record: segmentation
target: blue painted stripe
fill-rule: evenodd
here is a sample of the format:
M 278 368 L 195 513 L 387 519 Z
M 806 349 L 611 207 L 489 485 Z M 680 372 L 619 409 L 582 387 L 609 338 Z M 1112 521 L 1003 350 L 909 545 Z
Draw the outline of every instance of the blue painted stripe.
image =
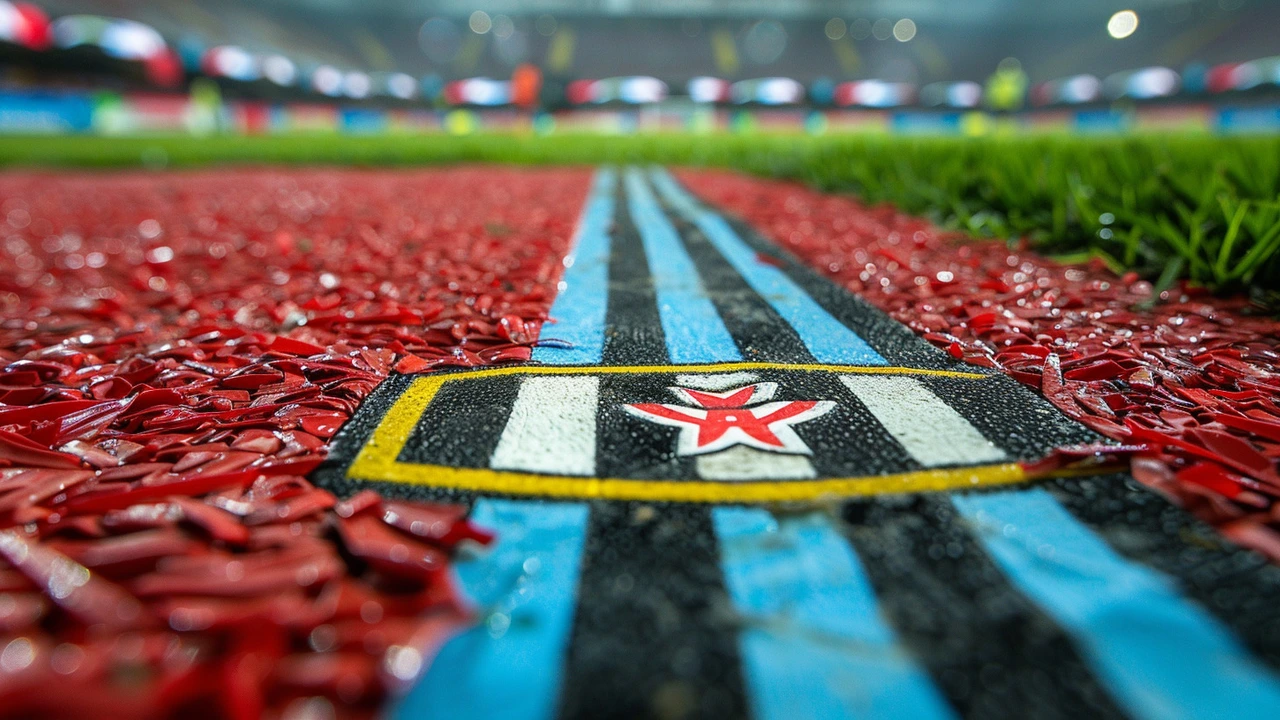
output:
M 484 557 L 455 564 L 462 590 L 478 605 L 484 622 L 448 641 L 431 665 L 427 674 L 396 707 L 390 716 L 400 720 L 447 718 L 451 720 L 549 720 L 555 714 L 562 677 L 562 666 L 572 624 L 587 515 L 586 504 L 479 499 L 472 515 L 477 523 L 497 531 L 497 543 Z
M 625 180 L 630 213 L 642 239 L 656 291 L 659 314 L 671 363 L 682 364 L 742 360 L 737 347 L 703 288 L 695 266 L 680 240 L 677 232 L 649 189 L 641 172 L 633 168 L 627 171 Z
M 832 316 L 778 267 L 758 261 L 756 252 L 746 244 L 720 215 L 701 205 L 663 169 L 653 169 L 652 174 L 653 182 L 666 201 L 687 220 L 694 223 L 751 287 L 762 297 L 792 326 L 810 352 L 819 362 L 839 364 L 872 365 L 888 365 L 887 361 L 859 336 Z
M 542 346 L 534 349 L 531 360 L 556 365 L 581 364 L 599 364 L 602 358 L 608 295 L 608 274 L 610 254 L 609 226 L 613 218 L 615 206 L 616 173 L 611 168 L 603 168 L 596 173 L 580 219 L 572 250 L 564 259 L 565 270 L 560 282 L 558 294 L 550 310 L 550 315 L 557 323 L 544 326 L 541 336 L 568 342 L 569 347 Z
M 727 587 L 738 612 L 746 617 L 740 644 L 753 714 L 761 720 L 868 718 L 951 718 L 952 712 L 930 681 L 898 644 L 881 616 L 871 586 L 855 554 L 826 518 L 818 513 L 775 520 L 767 511 L 756 508 L 715 508 L 713 514 Z
M 954 496 L 954 504 L 972 522 L 989 551 L 1017 585 L 1076 637 L 1095 673 L 1129 711 L 1139 718 L 1156 719 L 1261 717 L 1280 709 L 1280 684 L 1275 676 L 1255 661 L 1226 629 L 1205 610 L 1181 596 L 1170 578 L 1120 556 L 1099 537 L 1076 520 L 1046 490 L 1033 490 Z

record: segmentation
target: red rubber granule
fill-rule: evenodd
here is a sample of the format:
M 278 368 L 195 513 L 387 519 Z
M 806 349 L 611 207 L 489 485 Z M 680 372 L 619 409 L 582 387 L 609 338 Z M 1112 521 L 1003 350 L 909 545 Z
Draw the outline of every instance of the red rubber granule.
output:
M 1183 285 L 1154 297 L 1152 285 L 1132 274 L 1117 277 L 1100 264 L 1063 265 L 1021 247 L 1012 251 L 1004 243 L 971 240 L 885 206 L 867 207 L 851 197 L 824 194 L 795 183 L 763 180 L 717 171 L 686 171 L 679 176 L 704 199 L 743 218 L 776 243 L 905 324 L 953 356 L 979 366 L 998 368 L 1041 393 L 1064 413 L 1126 447 L 1112 455 L 1128 457 L 1135 478 L 1163 492 L 1236 540 L 1280 560 L 1280 324 L 1239 298 L 1218 298 Z M 1067 449 L 1041 466 L 1058 465 L 1095 454 L 1095 448 Z
M 368 491 L 342 502 L 304 479 L 324 458 L 329 440 L 393 367 L 408 372 L 527 359 L 549 307 L 589 179 L 589 170 L 522 171 L 489 168 L 407 172 L 234 170 L 188 173 L 0 174 L 0 715 L 119 718 L 370 716 L 390 693 L 411 682 L 468 612 L 448 582 L 449 553 L 462 541 L 487 543 L 491 536 L 467 522 L 464 508 L 385 501 Z

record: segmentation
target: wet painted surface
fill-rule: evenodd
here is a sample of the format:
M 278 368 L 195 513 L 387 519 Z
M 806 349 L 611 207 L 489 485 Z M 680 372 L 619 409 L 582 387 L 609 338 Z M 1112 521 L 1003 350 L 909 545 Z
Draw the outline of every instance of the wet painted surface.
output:
M 1280 406 L 1275 403 L 1280 385 L 1280 320 L 1253 307 L 1247 296 L 1212 296 L 1179 282 L 1159 289 L 1135 273 L 1115 274 L 1098 261 L 1065 264 L 1045 258 L 1026 245 L 979 241 L 950 232 L 886 206 L 867 206 L 851 195 L 826 193 L 796 183 L 710 170 L 687 170 L 678 174 L 700 198 L 742 218 L 728 223 L 746 222 L 830 279 L 912 328 L 926 341 L 971 364 L 997 368 L 1040 393 L 1063 413 L 1128 447 L 1129 466 L 1143 484 L 1157 489 L 1232 539 L 1280 563 Z
M 486 625 L 454 640 L 398 712 L 401 717 L 1080 717 L 1182 717 L 1203 711 L 1202 698 L 1232 694 L 1240 713 L 1275 698 L 1276 614 L 1243 614 L 1192 586 L 1212 587 L 1204 566 L 1172 561 L 1183 552 L 1201 553 L 1246 594 L 1276 598 L 1277 570 L 1226 544 L 1207 548 L 1159 530 L 1168 507 L 1119 475 L 1053 479 L 1050 491 L 1017 487 L 1029 479 L 1017 461 L 1039 459 L 1057 446 L 1099 440 L 1010 379 L 962 365 L 691 196 L 662 171 L 623 170 L 598 173 L 546 337 L 572 340 L 537 348 L 534 365 L 392 377 L 343 431 L 320 481 L 342 491 L 367 486 L 402 496 L 458 499 L 509 512 L 494 552 L 463 564 L 459 580 L 486 613 Z M 1100 486 L 1112 495 L 1150 561 L 1117 547 L 1115 516 L 1090 516 L 1079 507 Z M 1081 579 L 1079 569 L 1045 557 L 1082 550 L 1110 575 Z M 1160 627 L 1212 650 L 1169 657 Z M 1142 585 L 1142 592 L 1087 593 L 1088 583 Z M 522 626 L 513 611 L 527 594 L 537 609 Z M 540 559 L 539 573 L 513 569 L 521 556 Z M 1153 633 L 1108 633 L 1107 627 L 1152 626 Z M 514 575 L 506 595 L 492 596 L 494 581 Z M 1177 672 L 1145 666 L 1160 657 Z

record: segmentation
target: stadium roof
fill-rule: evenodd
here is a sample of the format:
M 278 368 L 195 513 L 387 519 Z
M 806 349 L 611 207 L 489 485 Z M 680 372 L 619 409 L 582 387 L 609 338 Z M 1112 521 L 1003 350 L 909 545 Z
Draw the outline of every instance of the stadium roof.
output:
M 419 16 L 429 14 L 462 16 L 477 10 L 523 16 L 546 13 L 567 16 L 642 17 L 768 17 L 780 19 L 809 19 L 837 17 L 907 17 L 939 24 L 988 23 L 1052 23 L 1075 19 L 1088 20 L 1108 16 L 1120 9 L 1146 10 L 1171 8 L 1195 4 L 1196 0 L 981 0 L 482 0 L 334 0 L 267 0 L 261 4 L 326 12 L 381 13 Z M 1225 0 L 1224 6 L 1242 4 L 1243 0 Z

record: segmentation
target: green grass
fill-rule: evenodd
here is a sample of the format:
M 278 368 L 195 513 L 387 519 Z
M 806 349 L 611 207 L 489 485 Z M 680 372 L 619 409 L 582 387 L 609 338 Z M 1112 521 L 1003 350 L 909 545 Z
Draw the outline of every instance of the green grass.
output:
M 640 162 L 726 167 L 772 177 L 796 179 L 828 191 L 851 192 L 870 202 L 886 202 L 978 236 L 1005 238 L 1029 237 L 1042 252 L 1073 257 L 1099 256 L 1117 269 L 1134 269 L 1164 286 L 1181 277 L 1221 292 L 1250 291 L 1261 297 L 1280 288 L 1280 137 L 1224 138 L 1205 135 L 1149 135 L 1098 138 L 1054 135 L 979 138 L 910 138 L 882 135 L 666 135 L 621 136 L 559 135 L 543 138 L 521 135 L 343 137 L 331 135 L 271 137 L 151 138 L 0 138 L 0 165 L 106 167 L 135 165 L 181 167 L 215 164 L 306 164 L 400 166 L 465 162 L 490 162 L 580 164 Z

